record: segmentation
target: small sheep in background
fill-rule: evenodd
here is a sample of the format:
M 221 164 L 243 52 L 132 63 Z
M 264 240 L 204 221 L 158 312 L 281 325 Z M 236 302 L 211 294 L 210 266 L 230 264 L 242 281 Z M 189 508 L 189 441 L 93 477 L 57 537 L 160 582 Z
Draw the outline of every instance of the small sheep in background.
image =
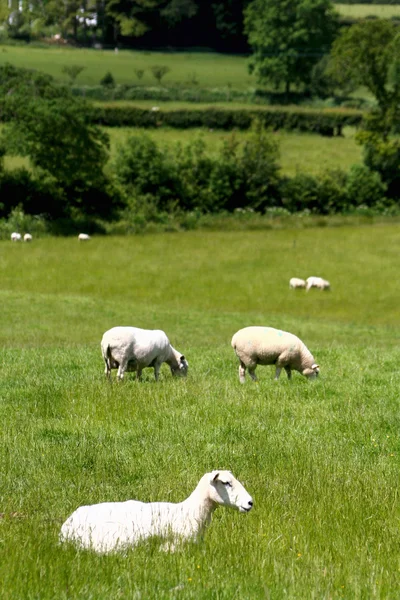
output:
M 302 341 L 293 334 L 270 327 L 250 326 L 240 330 L 233 336 L 231 344 L 240 362 L 239 371 L 239 378 L 241 383 L 245 383 L 246 367 L 250 376 L 254 381 L 258 381 L 255 372 L 257 365 L 276 365 L 275 379 L 279 378 L 282 368 L 286 371 L 288 378 L 291 379 L 291 369 L 296 370 L 309 379 L 315 378 L 319 373 L 319 368 L 310 352 Z
M 179 503 L 161 502 L 144 503 L 136 500 L 130 500 L 123 502 L 110 502 L 78 507 L 61 527 L 60 542 L 72 541 L 80 547 L 103 553 L 124 550 L 135 545 L 142 540 L 155 536 L 170 539 L 162 549 L 175 550 L 174 542 L 191 540 L 195 541 L 200 538 L 211 520 L 212 514 L 218 506 L 232 507 L 242 513 L 251 511 L 253 500 L 243 486 L 229 471 L 216 470 L 203 476 L 195 489 L 186 500 Z
M 322 290 L 330 290 L 330 282 L 320 277 L 319 277 L 312 276 L 307 278 L 306 283 L 306 291 L 308 291 L 312 288 L 316 288 Z
M 17 242 L 15 241 L 21 241 L 21 234 L 17 232 L 13 232 L 12 234 L 11 232 L 11 241 Z
M 148 330 L 135 327 L 123 327 L 119 326 L 105 332 L 101 341 L 101 349 L 105 364 L 105 373 L 109 379 L 111 375 L 111 369 L 118 369 L 117 378 L 122 381 L 125 371 L 136 371 L 137 379 L 141 378 L 143 368 L 153 367 L 156 381 L 159 377 L 159 373 L 162 363 L 166 362 L 170 367 L 172 375 L 187 376 L 188 363 L 183 355 L 172 347 L 166 334 L 161 330 Z
M 302 279 L 295 277 L 294 277 L 290 279 L 289 284 L 290 289 L 298 289 L 305 288 L 306 286 L 306 281 Z
M 25 242 L 31 242 L 32 240 L 33 239 L 31 234 L 29 233 L 25 233 L 23 238 Z
M 81 241 L 87 241 L 91 239 L 89 235 L 85 233 L 80 233 L 78 236 L 78 240 Z

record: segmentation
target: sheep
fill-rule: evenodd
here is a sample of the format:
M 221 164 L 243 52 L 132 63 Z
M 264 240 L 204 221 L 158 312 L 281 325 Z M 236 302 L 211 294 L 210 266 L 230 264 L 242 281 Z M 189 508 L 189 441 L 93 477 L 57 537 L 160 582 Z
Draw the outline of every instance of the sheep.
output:
M 125 327 L 121 326 L 112 328 L 104 333 L 101 342 L 101 349 L 105 364 L 105 373 L 108 379 L 111 375 L 111 369 L 118 369 L 117 376 L 118 380 L 123 380 L 125 371 L 136 371 L 137 379 L 141 378 L 143 367 L 153 367 L 156 382 L 158 380 L 161 364 L 165 362 L 170 366 L 172 375 L 187 376 L 188 363 L 183 355 L 173 348 L 165 332 L 160 330 L 148 330 L 135 327 Z
M 311 276 L 313 277 L 308 277 L 306 281 L 306 291 L 308 291 L 312 288 L 314 287 L 321 290 L 330 290 L 330 282 L 320 277 L 319 277 Z
M 78 236 L 78 240 L 81 241 L 87 241 L 91 239 L 89 235 L 85 233 L 80 233 Z
M 305 288 L 306 286 L 306 281 L 302 279 L 295 277 L 294 277 L 290 279 L 289 284 L 290 289 L 294 289 Z
M 296 336 L 290 333 L 275 329 L 271 327 L 251 326 L 240 330 L 233 336 L 231 344 L 240 362 L 239 371 L 239 379 L 241 383 L 245 382 L 246 367 L 250 376 L 256 382 L 255 370 L 258 364 L 263 365 L 276 365 L 275 380 L 279 378 L 282 368 L 286 371 L 288 378 L 291 379 L 291 369 L 297 370 L 309 379 L 315 378 L 319 373 L 319 366 L 315 362 L 313 357 L 303 342 Z
M 16 241 L 21 241 L 21 234 L 16 232 L 12 232 L 11 235 L 11 241 L 18 242 Z
M 130 500 L 123 502 L 108 502 L 80 507 L 76 509 L 61 527 L 60 542 L 73 542 L 79 547 L 102 553 L 125 550 L 146 539 L 156 536 L 168 539 L 161 549 L 175 551 L 177 543 L 190 540 L 197 541 L 201 538 L 211 520 L 212 514 L 218 506 L 230 507 L 246 514 L 253 508 L 253 500 L 243 486 L 228 470 L 215 470 L 204 475 L 193 492 L 183 501 L 178 503 L 164 502 L 154 502 L 146 503 L 136 500 Z
M 25 233 L 23 238 L 25 242 L 31 242 L 32 240 L 33 239 L 31 234 L 29 233 Z

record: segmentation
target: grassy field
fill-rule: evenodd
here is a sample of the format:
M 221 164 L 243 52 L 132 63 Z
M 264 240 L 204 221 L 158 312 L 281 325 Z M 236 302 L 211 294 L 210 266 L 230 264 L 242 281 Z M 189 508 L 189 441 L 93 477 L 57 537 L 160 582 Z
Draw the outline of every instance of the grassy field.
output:
M 2 275 L 0 340 L 2 344 L 0 412 L 1 416 L 0 469 L 0 598 L 27 599 L 202 598 L 206 599 L 319 598 L 397 598 L 400 592 L 399 534 L 399 476 L 400 458 L 399 415 L 399 352 L 398 252 L 400 233 L 397 224 L 369 227 L 247 232 L 197 232 L 126 238 L 95 238 L 83 245 L 75 239 L 38 239 L 29 245 L 0 242 Z M 173 554 L 158 552 L 159 541 L 148 542 L 122 555 L 99 556 L 58 545 L 58 531 L 64 519 L 80 504 L 131 498 L 179 501 L 190 493 L 203 473 L 216 468 L 230 468 L 254 497 L 255 505 L 249 516 L 218 509 L 203 543 Z M 103 331 L 118 323 L 165 329 L 175 347 L 186 354 L 191 368 L 187 380 L 173 380 L 164 365 L 158 385 L 148 369 L 141 384 L 130 377 L 121 385 L 105 382 L 99 344 Z M 273 382 L 273 368 L 259 367 L 259 383 L 240 386 L 230 338 L 237 329 L 250 324 L 265 324 L 292 331 L 304 340 L 321 366 L 321 379 L 311 384 L 296 373 L 291 381 Z M 326 276 L 332 283 L 331 293 L 295 292 L 287 288 L 290 276 Z
M 279 143 L 280 149 L 280 163 L 284 174 L 292 176 L 299 172 L 317 174 L 327 169 L 340 168 L 347 170 L 353 164 L 361 162 L 362 148 L 356 144 L 354 138 L 355 130 L 351 128 L 345 128 L 343 137 L 324 137 L 314 134 L 280 131 L 273 134 Z M 186 144 L 199 136 L 203 138 L 206 143 L 210 153 L 215 152 L 231 134 L 225 132 L 196 129 L 183 130 L 171 129 L 105 128 L 110 137 L 110 159 L 114 156 L 118 144 L 122 144 L 131 135 L 148 135 L 154 139 L 160 144 L 168 145 L 178 143 Z M 12 156 L 5 156 L 5 168 L 17 168 L 23 166 L 29 167 L 28 159 Z M 235 132 L 236 138 L 244 141 L 250 134 L 246 132 Z
M 400 19 L 400 5 L 392 4 L 383 5 L 375 4 L 335 4 L 335 8 L 339 13 L 343 17 L 355 19 L 362 19 L 373 16 L 380 19 L 390 19 L 395 18 Z
M 8 62 L 19 67 L 34 68 L 54 76 L 57 80 L 67 82 L 68 78 L 62 71 L 64 66 L 73 64 L 85 67 L 75 82 L 81 85 L 98 85 L 105 74 L 110 70 L 117 84 L 139 84 L 145 86 L 154 86 L 158 84 L 151 71 L 152 66 L 167 65 L 171 70 L 162 80 L 163 85 L 184 84 L 189 87 L 221 88 L 228 85 L 236 89 L 243 90 L 255 85 L 255 78 L 248 73 L 247 66 L 248 61 L 246 57 L 225 55 L 216 53 L 182 52 L 177 53 L 167 52 L 132 51 L 124 50 L 117 53 L 110 50 L 79 49 L 69 48 L 37 48 L 29 46 L 0 46 L 0 65 Z M 143 77 L 139 80 L 135 72 L 136 68 L 144 70 Z M 193 83 L 194 78 L 198 83 Z

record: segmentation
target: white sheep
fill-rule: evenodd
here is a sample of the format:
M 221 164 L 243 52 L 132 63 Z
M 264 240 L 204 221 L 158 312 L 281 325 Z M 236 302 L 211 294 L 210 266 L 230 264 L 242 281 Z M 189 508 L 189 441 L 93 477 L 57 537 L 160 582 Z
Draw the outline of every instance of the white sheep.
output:
M 294 289 L 305 288 L 306 286 L 306 281 L 302 279 L 295 277 L 294 277 L 290 279 L 289 284 L 290 289 Z
M 319 375 L 319 368 L 310 352 L 302 341 L 296 335 L 269 327 L 252 326 L 241 329 L 233 336 L 231 344 L 240 362 L 239 371 L 240 382 L 244 383 L 247 368 L 252 379 L 257 382 L 255 371 L 258 364 L 263 365 L 276 365 L 275 379 L 279 378 L 282 368 L 284 368 L 289 379 L 291 378 L 291 369 L 297 370 L 309 379 L 314 378 Z
M 85 233 L 80 233 L 78 236 L 78 240 L 81 241 L 87 241 L 91 239 L 89 235 Z
M 105 332 L 101 341 L 101 349 L 105 364 L 105 374 L 110 377 L 112 369 L 117 369 L 117 379 L 122 380 L 126 371 L 136 371 L 137 379 L 141 378 L 143 368 L 153 367 L 156 381 L 158 380 L 161 365 L 165 362 L 170 366 L 172 375 L 187 376 L 188 363 L 183 355 L 173 348 L 165 332 L 161 330 L 150 330 L 133 327 L 123 327 L 119 326 Z
M 16 241 L 21 241 L 21 234 L 17 232 L 12 232 L 11 235 L 11 241 L 18 242 Z
M 80 547 L 102 553 L 124 550 L 135 545 L 142 540 L 155 536 L 169 539 L 164 548 L 173 551 L 177 542 L 191 540 L 195 541 L 201 537 L 211 520 L 212 513 L 219 506 L 231 507 L 243 513 L 251 511 L 253 500 L 243 486 L 229 471 L 216 470 L 203 476 L 195 489 L 186 500 L 178 503 L 162 502 L 145 503 L 133 499 L 123 502 L 110 502 L 78 507 L 61 527 L 60 542 L 71 541 Z
M 31 242 L 32 240 L 33 239 L 31 234 L 29 233 L 25 233 L 23 238 L 25 242 Z
M 307 278 L 306 283 L 306 291 L 308 291 L 312 288 L 316 288 L 322 290 L 330 290 L 330 282 L 320 277 L 319 277 L 312 276 Z

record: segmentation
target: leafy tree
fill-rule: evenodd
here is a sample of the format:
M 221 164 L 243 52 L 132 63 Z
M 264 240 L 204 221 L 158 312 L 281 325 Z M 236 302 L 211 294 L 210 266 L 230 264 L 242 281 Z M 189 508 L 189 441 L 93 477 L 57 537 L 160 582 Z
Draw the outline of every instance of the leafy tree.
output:
M 162 79 L 170 70 L 169 66 L 164 65 L 159 66 L 155 65 L 151 67 L 151 71 L 154 77 L 157 81 L 160 84 Z
M 368 130 L 380 132 L 386 140 L 399 116 L 400 88 L 400 37 L 396 26 L 388 20 L 376 20 L 372 21 L 364 21 L 345 30 L 337 39 L 333 45 L 331 53 L 329 71 L 339 84 L 346 84 L 350 81 L 356 86 L 365 86 L 377 100 L 377 110 L 372 112 L 368 119 L 367 126 Z
M 62 72 L 66 74 L 69 78 L 71 86 L 72 85 L 73 85 L 78 76 L 85 68 L 86 67 L 79 65 L 73 64 L 71 65 L 66 65 L 62 68 Z
M 108 155 L 108 136 L 98 127 L 91 123 L 91 108 L 83 99 L 73 97 L 68 87 L 56 85 L 51 77 L 37 72 L 6 65 L 0 68 L 0 116 L 7 122 L 2 132 L 2 139 L 9 152 L 29 157 L 35 170 L 56 181 L 58 186 L 63 190 L 64 198 L 62 213 L 69 217 L 74 209 L 86 214 L 110 214 L 111 202 L 101 202 L 105 198 L 107 183 L 103 171 Z
M 289 93 L 291 84 L 307 84 L 310 80 L 311 71 L 313 67 L 330 48 L 337 31 L 338 23 L 337 15 L 334 11 L 331 0 L 252 0 L 245 12 L 245 30 L 253 53 L 249 67 L 251 72 L 255 72 L 260 83 L 271 81 L 277 88 L 280 84 L 285 83 L 286 93 Z

